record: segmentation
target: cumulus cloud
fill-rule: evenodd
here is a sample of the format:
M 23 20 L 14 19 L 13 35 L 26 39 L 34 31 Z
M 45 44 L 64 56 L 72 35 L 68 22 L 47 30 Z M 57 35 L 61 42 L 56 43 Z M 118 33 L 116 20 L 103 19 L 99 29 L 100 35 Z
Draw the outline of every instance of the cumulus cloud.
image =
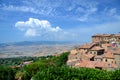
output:
M 19 29 L 21 31 L 25 32 L 25 36 L 41 36 L 46 34 L 57 33 L 61 32 L 62 30 L 59 26 L 55 27 L 52 27 L 52 26 L 49 21 L 45 20 L 41 20 L 33 18 L 29 18 L 29 20 L 27 21 L 19 21 L 15 23 L 15 27 Z

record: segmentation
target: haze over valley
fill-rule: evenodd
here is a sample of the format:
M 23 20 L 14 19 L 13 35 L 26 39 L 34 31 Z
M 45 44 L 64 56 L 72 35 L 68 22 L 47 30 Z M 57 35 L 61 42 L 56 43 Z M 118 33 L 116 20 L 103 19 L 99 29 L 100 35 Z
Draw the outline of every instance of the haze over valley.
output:
M 56 54 L 60 54 L 60 53 L 69 51 L 76 46 L 78 46 L 74 43 L 68 42 L 63 42 L 47 41 L 37 41 L 35 42 L 31 41 L 33 42 L 27 41 L 23 41 L 25 42 L 10 43 L 6 43 L 0 44 L 0 58 L 4 58 L 19 57 L 24 57 L 22 56 L 33 57 L 46 56 Z

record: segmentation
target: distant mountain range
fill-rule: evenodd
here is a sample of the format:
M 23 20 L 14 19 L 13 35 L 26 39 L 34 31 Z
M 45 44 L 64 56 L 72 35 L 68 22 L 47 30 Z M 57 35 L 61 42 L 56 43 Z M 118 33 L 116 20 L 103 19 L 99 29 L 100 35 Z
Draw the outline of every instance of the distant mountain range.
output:
M 0 58 L 16 57 L 25 56 L 43 56 L 50 55 L 52 54 L 65 52 L 70 50 L 75 47 L 77 43 L 68 41 L 21 41 L 23 42 L 19 42 L 5 43 L 0 43 Z
M 21 41 L 23 42 L 18 42 L 4 43 L 0 43 L 0 47 L 13 46 L 23 46 L 36 45 L 43 45 L 48 44 L 49 45 L 62 44 L 71 44 L 76 42 L 66 41 Z

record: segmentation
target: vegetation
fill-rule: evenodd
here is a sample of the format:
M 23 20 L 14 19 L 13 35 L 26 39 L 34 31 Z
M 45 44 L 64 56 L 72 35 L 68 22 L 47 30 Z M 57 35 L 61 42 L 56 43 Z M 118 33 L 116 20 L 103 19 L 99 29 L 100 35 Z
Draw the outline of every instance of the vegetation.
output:
M 40 71 L 33 77 L 33 80 L 106 80 L 106 79 L 110 80 L 110 79 L 109 75 L 107 71 L 103 71 L 94 69 L 84 68 L 70 68 L 62 67 L 58 67 L 52 68 L 54 67 L 51 68 L 50 66 L 50 68 Z
M 15 78 L 14 79 L 15 72 L 16 71 L 11 68 L 3 66 L 0 66 L 0 80 L 14 80 Z
M 120 69 L 113 71 L 108 71 L 95 69 L 87 68 L 73 68 L 66 66 L 66 60 L 67 62 L 69 52 L 66 52 L 57 57 L 53 56 L 44 57 L 40 58 L 37 58 L 33 60 L 32 58 L 30 59 L 28 60 L 31 60 L 32 59 L 34 62 L 28 65 L 22 67 L 18 69 L 17 68 L 13 69 L 8 67 L 0 66 L 0 80 L 16 80 L 21 77 L 22 79 L 23 80 L 31 80 L 29 79 L 36 80 L 120 80 Z M 23 59 L 23 61 L 27 61 L 25 60 Z M 16 62 L 17 64 L 17 59 Z M 19 63 L 19 60 L 18 61 Z

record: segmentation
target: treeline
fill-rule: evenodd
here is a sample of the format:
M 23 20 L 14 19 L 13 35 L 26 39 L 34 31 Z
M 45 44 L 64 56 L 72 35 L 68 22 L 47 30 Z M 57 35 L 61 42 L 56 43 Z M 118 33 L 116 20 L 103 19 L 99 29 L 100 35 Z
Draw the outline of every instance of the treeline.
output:
M 64 52 L 66 53 L 63 53 L 59 56 L 57 57 L 53 56 L 45 57 L 47 58 L 42 58 L 34 62 L 19 69 L 15 69 L 4 67 L 4 69 L 2 68 L 0 68 L 0 80 L 16 80 L 20 79 L 25 80 L 120 80 L 120 69 L 113 71 L 108 71 L 95 69 L 87 68 L 72 68 L 68 66 L 66 66 L 66 62 L 68 57 L 69 52 Z
M 33 61 L 34 62 L 40 60 L 40 59 L 50 57 L 48 56 L 43 57 L 45 56 L 41 57 L 22 57 L 8 58 L 0 58 L 0 65 L 5 66 L 16 66 L 20 64 L 21 64 L 21 62 L 29 61 Z

